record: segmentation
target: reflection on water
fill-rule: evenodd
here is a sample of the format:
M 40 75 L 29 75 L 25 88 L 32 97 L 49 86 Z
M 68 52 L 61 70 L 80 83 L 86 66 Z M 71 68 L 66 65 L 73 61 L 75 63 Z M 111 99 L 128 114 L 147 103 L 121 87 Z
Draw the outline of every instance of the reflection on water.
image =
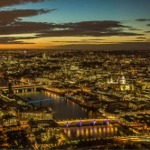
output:
M 35 106 L 40 107 L 49 107 L 53 110 L 54 114 L 54 118 L 57 120 L 77 119 L 79 119 L 90 118 L 95 117 L 93 113 L 91 111 L 87 111 L 87 110 L 80 107 L 78 105 L 71 101 L 63 98 L 58 95 L 48 92 L 30 92 L 26 93 L 22 93 L 18 94 L 20 96 L 25 99 L 29 101 L 29 100 L 36 101 L 47 99 L 50 99 L 48 100 L 33 103 Z
M 114 136 L 118 134 L 118 128 L 116 127 L 111 126 L 113 127 L 104 126 L 104 125 L 102 126 L 88 126 L 80 127 L 68 128 L 64 128 L 64 131 L 70 139 L 75 140 L 82 139 L 101 138 L 110 137 Z

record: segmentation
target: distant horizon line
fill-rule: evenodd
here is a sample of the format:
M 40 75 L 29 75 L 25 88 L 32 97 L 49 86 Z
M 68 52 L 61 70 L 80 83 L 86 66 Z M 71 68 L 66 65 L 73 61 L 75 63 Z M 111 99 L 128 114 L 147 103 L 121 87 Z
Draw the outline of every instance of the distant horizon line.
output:
M 150 51 L 150 49 L 86 49 L 80 48 L 82 49 L 78 48 L 79 49 L 72 48 L 68 49 L 70 48 L 66 49 L 68 48 L 64 49 L 66 48 L 18 48 L 20 49 L 15 48 L 9 49 L 11 48 L 5 48 L 1 49 L 0 47 L 0 51 L 6 50 L 11 51 L 16 51 L 17 50 L 24 51 L 28 50 L 26 51 L 35 50 L 58 50 L 62 51 L 60 50 L 67 51 L 71 51 L 69 50 L 74 51 Z

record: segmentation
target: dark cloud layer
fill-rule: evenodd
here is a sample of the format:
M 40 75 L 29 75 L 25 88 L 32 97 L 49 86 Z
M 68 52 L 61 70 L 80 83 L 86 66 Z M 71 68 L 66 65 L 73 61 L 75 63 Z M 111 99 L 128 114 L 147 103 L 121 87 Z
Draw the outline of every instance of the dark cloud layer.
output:
M 45 29 L 50 29 L 50 24 L 45 23 L 33 22 L 24 22 L 23 23 L 22 18 L 26 17 L 30 17 L 46 13 L 54 11 L 56 9 L 46 10 L 42 9 L 38 10 L 26 9 L 28 10 L 18 10 L 4 11 L 0 11 L 0 35 L 20 34 L 27 33 L 40 33 L 44 30 L 45 32 Z
M 21 40 L 28 39 L 32 39 L 35 37 L 21 37 L 15 38 L 17 37 L 0 37 L 0 44 L 35 44 L 33 43 L 29 43 L 21 41 Z
M 0 0 L 0 7 L 3 7 L 16 5 L 21 4 L 28 3 L 32 2 L 30 3 L 35 3 L 45 1 L 43 0 Z
M 81 22 L 74 23 L 58 24 L 54 24 L 51 26 L 53 30 L 47 30 L 47 31 L 42 33 L 38 35 L 40 37 L 45 36 L 49 37 L 47 36 L 132 36 L 141 35 L 143 34 L 139 34 L 132 32 L 124 32 L 124 29 L 128 28 L 128 27 L 121 24 L 121 22 L 115 21 L 85 21 Z
M 40 33 L 44 30 L 45 32 L 45 30 L 50 28 L 50 25 L 46 23 L 42 23 L 30 22 L 22 22 L 18 23 L 13 23 L 12 25 L 8 26 L 4 26 L 0 27 L 0 34 L 2 35 L 17 34 L 26 34 L 35 33 L 39 33 L 40 31 Z
M 93 49 L 97 50 L 95 49 L 100 50 L 109 50 L 107 49 L 116 50 L 149 50 L 150 48 L 150 43 L 148 42 L 122 42 L 124 43 L 115 44 L 117 43 L 109 44 L 110 43 L 102 44 L 70 44 L 63 46 L 59 46 L 55 48 L 60 49 L 73 49 L 86 50 L 84 49 L 89 50 Z
M 142 35 L 132 32 L 124 32 L 124 29 L 128 28 L 128 27 L 121 24 L 121 22 L 115 21 L 86 21 L 74 23 L 70 23 L 58 24 L 51 23 L 33 22 L 25 22 L 19 21 L 19 18 L 25 16 L 30 16 L 37 15 L 40 13 L 45 13 L 48 11 L 40 10 L 25 10 L 20 12 L 19 10 L 17 11 L 12 11 L 8 17 L 1 20 L 0 25 L 0 35 L 13 34 L 32 33 L 36 33 L 38 38 L 39 37 L 44 37 L 63 36 L 115 36 L 113 35 L 122 36 L 131 36 Z M 5 12 L 0 12 L 0 16 L 3 18 Z M 6 24 L 5 26 L 3 25 Z
M 69 41 L 65 41 L 67 40 L 63 41 L 57 40 L 51 42 L 60 43 L 67 43 L 65 44 L 74 43 L 88 43 L 86 44 L 95 43 L 93 44 L 97 43 L 101 44 L 99 43 L 104 43 L 103 40 L 105 39 L 80 39 L 82 40 Z
M 142 36 L 142 34 L 138 34 L 133 32 L 124 32 L 124 29 L 129 28 L 126 26 L 124 26 L 120 23 L 122 22 L 114 21 L 89 21 L 73 23 L 58 24 L 50 23 L 30 22 L 28 22 L 14 21 L 14 18 L 18 18 L 16 16 L 12 15 L 11 19 L 6 20 L 6 22 L 9 20 L 13 20 L 13 21 L 5 26 L 1 25 L 1 22 L 0 25 L 0 35 L 19 34 L 32 34 L 32 33 L 36 34 L 36 37 L 34 38 L 51 37 L 71 36 L 93 36 L 97 37 L 108 36 L 138 36 L 136 35 Z M 27 15 L 31 15 L 35 14 L 35 16 L 37 12 L 32 11 Z M 23 14 L 18 16 L 21 16 L 25 14 L 23 13 L 21 13 Z
M 145 31 L 145 33 L 150 33 L 150 31 Z
M 86 21 L 71 23 L 62 23 L 64 24 L 59 23 L 37 22 L 28 22 L 23 21 L 23 18 L 37 16 L 41 14 L 44 14 L 55 11 L 56 9 L 47 10 L 43 9 L 36 10 L 36 9 L 23 9 L 21 10 L 1 10 L 0 13 L 0 35 L 8 35 L 6 36 L 13 34 L 36 34 L 34 35 L 36 36 L 32 38 L 53 37 L 74 36 L 83 36 L 81 37 L 88 36 L 98 37 L 111 36 L 143 36 L 143 34 L 138 34 L 134 28 L 130 26 L 124 26 L 122 22 L 118 21 L 109 20 L 101 21 L 98 20 L 94 21 Z M 17 5 L 27 3 L 33 3 L 42 2 L 46 0 L 0 0 L 0 7 L 3 7 Z M 17 36 L 17 38 L 13 37 L 1 37 L 0 39 L 0 43 L 7 44 L 22 44 L 24 39 L 30 39 L 31 37 L 25 37 L 27 38 L 19 37 Z M 146 19 L 142 18 L 141 19 L 137 19 L 137 21 L 147 21 L 150 19 Z M 89 41 L 85 41 L 83 42 L 87 42 Z M 147 25 L 150 26 L 150 24 Z
M 27 9 L 25 10 L 18 10 L 4 11 L 0 11 L 0 26 L 4 26 L 7 25 L 5 26 L 11 25 L 15 22 L 17 22 L 21 21 L 21 18 L 26 17 L 30 17 L 46 13 L 50 12 L 55 10 L 56 9 L 49 10 L 39 9 L 41 10 Z
M 146 39 L 146 37 L 137 37 L 137 39 Z
M 140 19 L 136 19 L 136 21 L 143 22 L 150 21 L 150 19 L 144 18 L 138 18 Z

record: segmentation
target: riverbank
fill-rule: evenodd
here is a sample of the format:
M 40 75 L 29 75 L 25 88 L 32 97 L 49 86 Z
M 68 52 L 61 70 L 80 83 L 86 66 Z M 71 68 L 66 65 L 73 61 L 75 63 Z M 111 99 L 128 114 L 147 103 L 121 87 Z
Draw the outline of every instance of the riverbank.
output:
M 60 120 L 81 119 L 79 118 L 84 119 L 89 117 L 88 113 L 82 108 L 81 107 L 70 100 L 65 101 L 60 97 L 62 96 L 56 96 L 55 94 L 48 92 L 45 91 L 41 92 L 36 92 L 22 93 L 18 94 L 19 96 L 27 101 L 29 101 L 29 97 L 31 102 L 32 100 L 33 102 L 32 104 L 38 108 L 43 107 L 50 107 L 52 109 L 54 117 L 56 120 Z M 45 101 L 42 101 L 46 99 L 50 99 Z
M 98 108 L 93 106 L 89 106 L 84 103 L 84 102 L 73 97 L 67 94 L 62 91 L 57 90 L 57 92 L 55 88 L 54 90 L 51 88 L 40 88 L 39 91 L 42 90 L 40 91 L 44 90 L 42 91 L 48 91 L 59 95 L 62 99 L 66 99 L 70 100 L 75 103 L 81 107 L 90 111 L 97 112 L 98 112 Z

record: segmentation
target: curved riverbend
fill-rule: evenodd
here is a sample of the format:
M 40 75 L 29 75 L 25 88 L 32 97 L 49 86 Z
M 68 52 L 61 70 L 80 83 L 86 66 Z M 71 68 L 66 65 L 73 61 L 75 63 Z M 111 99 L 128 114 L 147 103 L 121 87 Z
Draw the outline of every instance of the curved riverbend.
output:
M 26 93 L 22 93 L 18 94 L 19 96 L 28 101 L 32 102 L 35 106 L 40 107 L 49 107 L 53 110 L 54 114 L 53 114 L 55 119 L 58 120 L 76 119 L 93 118 L 94 116 L 92 112 L 93 111 L 87 111 L 87 110 L 82 108 L 73 102 L 69 100 L 61 98 L 61 97 L 55 94 L 48 92 L 30 92 Z

